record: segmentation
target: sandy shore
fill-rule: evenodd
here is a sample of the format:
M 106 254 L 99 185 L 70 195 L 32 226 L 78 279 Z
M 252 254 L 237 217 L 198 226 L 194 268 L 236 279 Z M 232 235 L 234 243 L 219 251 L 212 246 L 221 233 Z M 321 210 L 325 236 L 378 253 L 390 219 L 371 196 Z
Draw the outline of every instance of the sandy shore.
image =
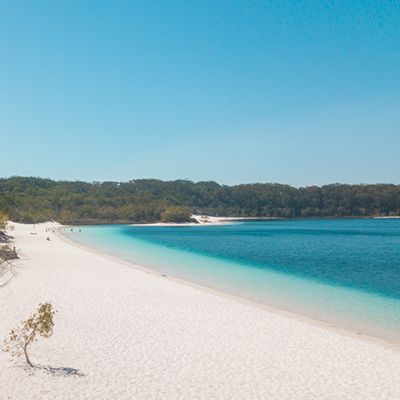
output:
M 45 232 L 45 225 L 30 226 L 15 224 L 14 237 L 22 258 L 16 263 L 16 275 L 0 288 L 0 338 L 4 338 L 9 329 L 33 312 L 38 303 L 51 300 L 58 311 L 53 338 L 40 340 L 32 346 L 31 359 L 40 366 L 34 370 L 26 369 L 22 361 L 12 362 L 6 353 L 0 352 L 0 400 L 41 399 L 102 399 L 106 400 L 135 399 L 380 399 L 399 399 L 400 385 L 398 374 L 400 367 L 400 352 L 383 346 L 280 315 L 171 280 L 156 274 L 129 267 L 124 263 L 71 244 L 51 232 Z
M 132 226 L 194 226 L 217 225 L 222 225 L 231 224 L 243 221 L 254 220 L 276 220 L 280 218 L 268 217 L 219 217 L 200 215 L 192 215 L 192 219 L 196 220 L 198 222 L 173 223 L 161 222 L 141 224 L 132 224 Z
M 182 223 L 168 222 L 145 223 L 141 224 L 132 224 L 132 226 L 195 226 L 214 225 L 218 225 L 234 223 L 236 221 L 242 220 L 245 218 L 234 218 L 206 216 L 197 215 L 193 215 L 190 217 L 198 222 L 186 222 Z

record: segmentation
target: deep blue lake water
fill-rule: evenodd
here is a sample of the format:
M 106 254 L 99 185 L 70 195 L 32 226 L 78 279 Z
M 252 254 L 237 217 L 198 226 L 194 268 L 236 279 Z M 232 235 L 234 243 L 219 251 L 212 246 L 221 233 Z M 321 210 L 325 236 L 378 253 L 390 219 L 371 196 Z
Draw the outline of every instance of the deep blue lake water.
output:
M 236 223 L 231 225 L 171 227 L 117 225 L 84 227 L 69 234 L 73 239 L 161 272 L 276 307 L 281 308 L 350 329 L 400 342 L 400 219 L 326 219 L 322 220 L 288 220 Z

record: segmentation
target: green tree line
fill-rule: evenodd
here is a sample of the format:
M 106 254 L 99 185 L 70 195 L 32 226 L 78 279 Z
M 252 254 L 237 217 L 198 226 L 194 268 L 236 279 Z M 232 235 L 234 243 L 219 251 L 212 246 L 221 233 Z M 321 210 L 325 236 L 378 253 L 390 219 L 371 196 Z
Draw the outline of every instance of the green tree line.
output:
M 332 184 L 319 187 L 315 186 L 296 188 L 288 185 L 272 183 L 243 184 L 231 186 L 219 184 L 215 182 L 193 182 L 185 180 L 165 181 L 150 179 L 133 180 L 126 182 L 98 182 L 60 181 L 31 177 L 12 177 L 0 179 L 0 211 L 9 216 L 11 220 L 28 223 L 45 221 L 52 219 L 64 223 L 107 223 L 128 222 L 187 221 L 192 213 L 222 216 L 263 217 L 346 217 L 391 216 L 400 215 L 400 185 L 388 184 L 351 185 L 343 184 Z

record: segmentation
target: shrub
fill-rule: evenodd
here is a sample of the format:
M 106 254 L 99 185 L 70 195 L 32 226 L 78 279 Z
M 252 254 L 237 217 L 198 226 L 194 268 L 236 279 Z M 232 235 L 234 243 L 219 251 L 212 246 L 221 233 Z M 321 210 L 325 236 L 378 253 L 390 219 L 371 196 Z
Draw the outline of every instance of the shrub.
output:
M 7 222 L 8 218 L 1 210 L 0 213 L 0 230 L 2 230 L 6 229 Z
M 191 212 L 189 208 L 178 206 L 172 206 L 170 207 L 169 207 L 161 213 L 161 218 L 163 222 L 172 222 L 176 223 L 185 222 L 190 222 L 191 218 Z
M 6 261 L 15 259 L 19 258 L 16 251 L 15 247 L 11 247 L 11 246 L 7 244 L 5 245 L 0 246 L 0 260 Z
M 23 321 L 20 327 L 11 330 L 8 337 L 3 341 L 3 351 L 10 353 L 12 357 L 19 357 L 24 355 L 25 359 L 29 366 L 34 367 L 28 355 L 28 346 L 35 341 L 41 336 L 48 339 L 53 333 L 55 311 L 51 303 L 39 304 L 37 312 L 31 315 L 27 320 Z

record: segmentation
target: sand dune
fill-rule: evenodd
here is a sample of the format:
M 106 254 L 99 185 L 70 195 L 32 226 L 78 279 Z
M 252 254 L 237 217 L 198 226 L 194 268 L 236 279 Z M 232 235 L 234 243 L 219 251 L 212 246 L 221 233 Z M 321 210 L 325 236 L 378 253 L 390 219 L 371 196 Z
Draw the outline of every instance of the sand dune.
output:
M 311 324 L 293 319 L 177 282 L 154 273 L 149 273 L 69 243 L 51 232 L 45 232 L 46 225 L 31 226 L 15 224 L 16 247 L 22 256 L 16 265 L 17 274 L 0 289 L 0 337 L 4 338 L 8 330 L 31 313 L 39 302 L 52 301 L 58 311 L 54 335 L 49 339 L 42 339 L 32 346 L 31 359 L 39 367 L 33 370 L 27 369 L 22 361 L 11 362 L 8 354 L 0 353 L 0 400 L 55 399 L 94 399 L 98 400 L 153 399 L 400 399 L 400 385 L 400 352 L 372 342 L 348 336 Z

